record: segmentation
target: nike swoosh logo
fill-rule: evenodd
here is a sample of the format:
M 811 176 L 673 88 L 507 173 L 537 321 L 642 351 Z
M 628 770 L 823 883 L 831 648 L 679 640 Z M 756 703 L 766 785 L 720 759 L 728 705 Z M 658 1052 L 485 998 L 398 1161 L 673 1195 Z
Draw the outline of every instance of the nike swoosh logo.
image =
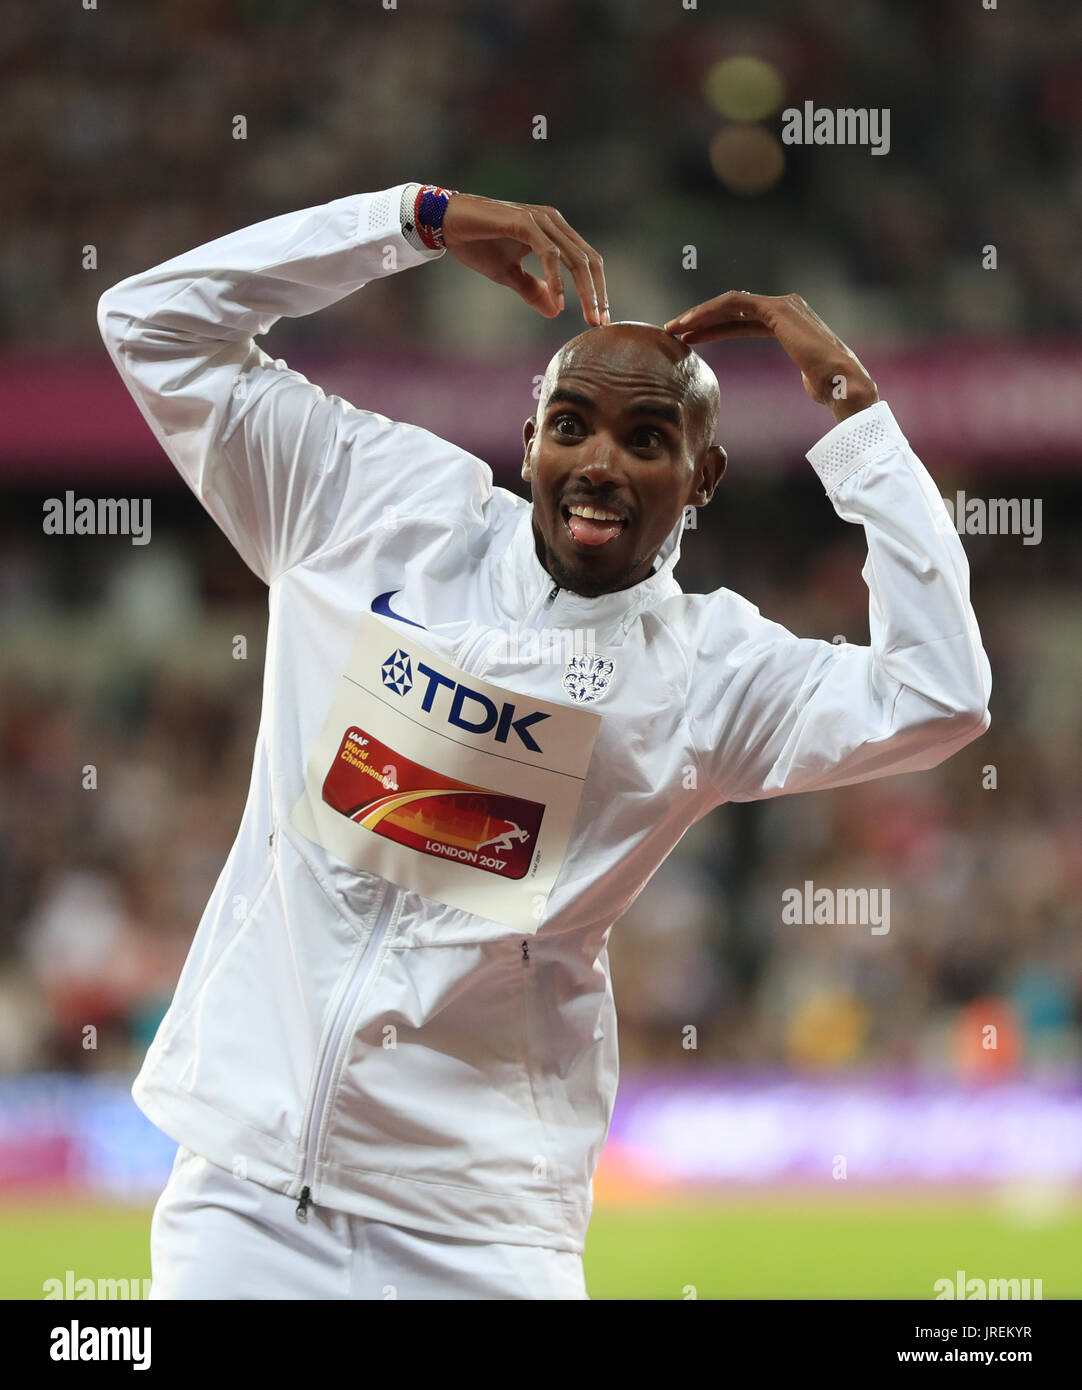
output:
M 418 627 L 425 631 L 425 626 L 405 618 L 393 612 L 390 607 L 390 599 L 399 591 L 391 590 L 379 595 L 372 600 L 371 611 L 381 616 L 388 617 L 402 623 Z

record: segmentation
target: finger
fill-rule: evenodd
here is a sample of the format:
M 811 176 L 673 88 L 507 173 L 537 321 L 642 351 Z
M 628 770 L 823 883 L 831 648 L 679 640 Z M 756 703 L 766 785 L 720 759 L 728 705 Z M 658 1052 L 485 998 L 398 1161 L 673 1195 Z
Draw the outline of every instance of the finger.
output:
M 592 326 L 600 326 L 603 321 L 602 303 L 604 291 L 603 286 L 600 298 L 594 276 L 595 261 L 600 271 L 600 258 L 597 253 L 579 238 L 569 237 L 549 214 L 547 209 L 539 209 L 534 215 L 546 233 L 560 249 L 564 261 L 571 273 L 582 304 L 584 319 Z
M 564 304 L 561 285 L 558 299 L 553 293 L 551 284 L 529 273 L 520 266 L 515 266 L 508 273 L 506 278 L 501 282 L 513 290 L 532 308 L 547 318 L 554 318 L 562 311 Z
M 558 245 L 528 210 L 523 209 L 507 234 L 526 244 L 540 259 L 545 275 L 548 291 L 557 313 L 564 307 L 564 295 L 560 267 L 562 254 Z M 521 275 L 529 275 L 519 267 Z
M 712 323 L 759 317 L 761 310 L 770 297 L 751 294 L 743 291 L 730 291 L 690 308 L 664 325 L 667 331 L 679 334 L 688 329 L 702 326 L 707 321 Z
M 574 248 L 586 258 L 599 312 L 597 321 L 601 324 L 611 324 L 607 288 L 602 257 L 566 220 L 560 212 L 552 207 L 544 210 L 547 214 L 550 234 L 566 253 Z
M 666 331 L 672 334 L 678 335 L 693 324 L 708 306 L 717 301 L 708 301 L 684 311 L 679 315 L 665 322 L 663 326 Z
M 704 326 L 674 335 L 682 342 L 688 345 L 740 338 L 771 338 L 775 336 L 774 331 L 768 326 L 756 320 L 748 320 L 739 322 Z
M 546 287 L 553 303 L 557 306 L 557 312 L 561 312 L 565 306 L 565 295 L 561 271 L 562 257 L 558 249 L 540 255 Z

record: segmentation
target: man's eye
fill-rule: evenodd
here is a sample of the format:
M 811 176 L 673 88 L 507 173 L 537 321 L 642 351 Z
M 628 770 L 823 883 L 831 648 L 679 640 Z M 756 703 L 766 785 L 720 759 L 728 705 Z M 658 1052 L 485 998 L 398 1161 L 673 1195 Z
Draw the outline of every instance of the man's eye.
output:
M 662 431 L 648 427 L 641 427 L 635 431 L 633 439 L 633 447 L 648 448 L 660 447 L 663 441 Z
M 554 418 L 552 423 L 552 427 L 557 433 L 572 434 L 576 432 L 578 427 L 578 422 L 574 416 L 567 414 L 562 414 Z M 564 428 L 565 424 L 569 428 Z

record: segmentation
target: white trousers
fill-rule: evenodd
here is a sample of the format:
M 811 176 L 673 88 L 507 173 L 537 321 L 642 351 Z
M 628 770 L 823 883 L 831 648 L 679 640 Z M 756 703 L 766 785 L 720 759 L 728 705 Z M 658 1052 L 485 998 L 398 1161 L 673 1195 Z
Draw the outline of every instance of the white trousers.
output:
M 311 1206 L 305 1223 L 296 1218 L 296 1200 L 234 1175 L 180 1146 L 170 1178 L 155 1207 L 151 1227 L 151 1300 L 314 1300 L 421 1299 L 438 1300 L 587 1299 L 581 1255 L 555 1249 L 431 1235 L 345 1213 Z

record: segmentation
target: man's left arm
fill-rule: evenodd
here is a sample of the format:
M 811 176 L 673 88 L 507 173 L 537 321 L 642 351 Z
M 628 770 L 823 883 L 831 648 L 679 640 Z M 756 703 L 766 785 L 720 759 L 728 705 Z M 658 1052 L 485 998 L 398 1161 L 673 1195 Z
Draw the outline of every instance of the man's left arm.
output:
M 684 341 L 733 336 L 775 336 L 800 368 L 808 395 L 830 406 L 839 423 L 807 453 L 841 519 L 863 525 L 869 549 L 863 575 L 869 590 L 870 643 L 866 646 L 798 638 L 725 590 L 701 606 L 696 665 L 691 673 L 689 720 L 694 744 L 720 800 L 745 800 L 836 786 L 935 766 L 982 733 L 989 725 L 990 669 L 969 598 L 969 569 L 963 548 L 934 483 L 858 360 L 796 295 L 780 299 L 729 294 L 672 322 L 670 330 L 692 323 Z M 845 381 L 844 394 L 836 397 L 838 377 Z

